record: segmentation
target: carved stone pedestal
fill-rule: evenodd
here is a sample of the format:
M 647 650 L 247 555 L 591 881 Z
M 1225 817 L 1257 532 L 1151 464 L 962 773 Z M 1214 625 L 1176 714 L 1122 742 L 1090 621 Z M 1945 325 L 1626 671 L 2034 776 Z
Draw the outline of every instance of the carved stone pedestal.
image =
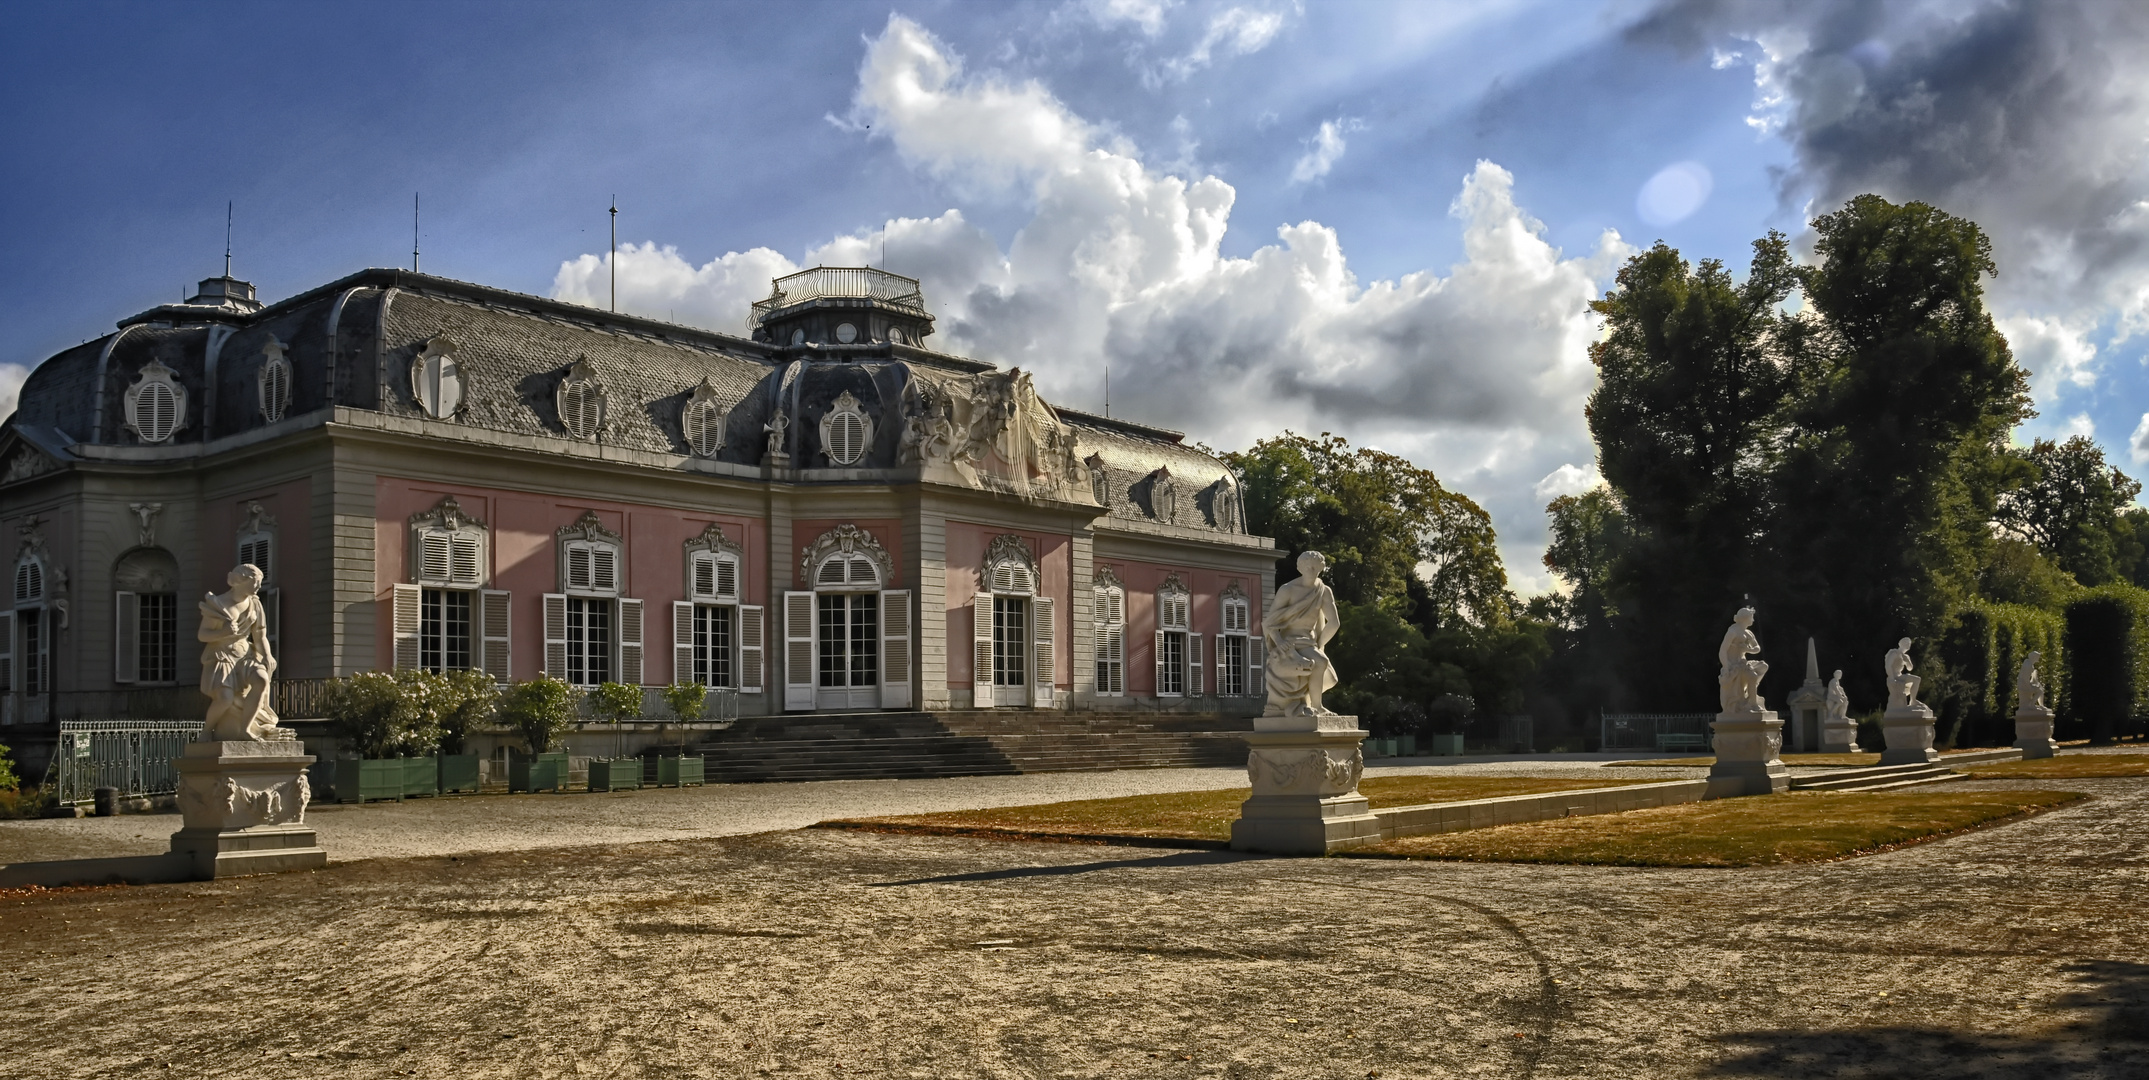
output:
M 1255 732 L 1246 737 L 1250 747 L 1248 769 L 1253 790 L 1232 827 L 1232 850 L 1292 855 L 1321 855 L 1335 850 L 1379 842 L 1380 824 L 1357 789 L 1363 770 L 1362 742 L 1369 733 L 1357 727 L 1355 716 L 1332 715 L 1257 718 Z
M 179 773 L 178 800 L 185 826 L 172 836 L 171 852 L 193 858 L 197 876 L 203 879 L 319 868 L 328 862 L 313 830 L 302 823 L 311 792 L 305 771 L 315 761 L 296 740 L 287 737 L 271 741 L 202 741 L 189 744 L 174 765 Z
M 2013 745 L 2021 750 L 2024 760 L 2052 757 L 2056 754 L 2057 742 L 2053 737 L 2054 727 L 2054 712 L 2048 708 L 2019 709 L 2014 718 L 2017 739 Z
M 1820 753 L 1857 753 L 1860 749 L 1856 740 L 1858 726 L 1856 722 L 1848 719 L 1837 720 L 1831 717 L 1823 720 L 1821 730 Z
M 1940 756 L 1935 747 L 1935 713 L 1922 703 L 1909 706 L 1893 706 L 1884 713 L 1881 723 L 1885 745 L 1880 762 L 1881 766 L 1937 762 Z
M 1788 789 L 1788 769 L 1780 759 L 1783 723 L 1774 711 L 1720 713 L 1712 723 L 1712 745 L 1716 758 L 1709 774 L 1706 799 L 1784 792 Z

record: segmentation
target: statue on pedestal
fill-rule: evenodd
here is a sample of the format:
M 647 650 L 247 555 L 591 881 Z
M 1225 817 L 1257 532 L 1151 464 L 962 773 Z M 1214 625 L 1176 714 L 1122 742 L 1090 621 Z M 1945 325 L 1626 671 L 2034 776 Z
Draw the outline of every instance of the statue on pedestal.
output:
M 1889 694 L 1887 705 L 1889 711 L 1910 711 L 1925 710 L 1925 706 L 1916 699 L 1922 680 L 1911 673 L 1913 665 L 1909 652 L 1913 639 L 1905 637 L 1899 640 L 1897 647 L 1889 651 L 1884 658 L 1884 671 Z
M 1837 668 L 1827 685 L 1824 724 L 1835 726 L 1849 725 L 1848 712 L 1849 705 L 1847 695 L 1841 686 L 1842 670 Z
M 2054 738 L 2054 711 L 2043 702 L 2045 687 L 2038 675 L 2037 666 L 2041 659 L 2041 652 L 2031 650 L 2018 668 L 2016 685 L 2017 707 L 2014 717 L 2017 738 L 2014 745 L 2021 750 L 2025 759 L 2034 759 L 2054 756 L 2058 747 Z
M 1339 628 L 1340 620 L 1333 592 L 1320 578 L 1326 558 L 1317 551 L 1305 551 L 1296 559 L 1300 577 L 1278 588 L 1263 621 L 1263 635 L 1267 653 L 1265 716 L 1333 715 L 1319 702 L 1323 693 L 1339 681 L 1323 649 Z
M 220 741 L 268 741 L 281 735 L 277 716 L 269 702 L 270 687 L 277 664 L 268 644 L 266 614 L 257 594 L 264 578 L 261 569 L 244 563 L 228 574 L 229 591 L 223 595 L 209 594 L 198 604 L 202 619 L 197 638 L 206 644 L 201 659 L 201 691 L 211 699 L 204 726 L 209 739 Z
M 2045 687 L 2038 675 L 2037 667 L 2041 658 L 2040 651 L 2030 651 L 2019 666 L 2016 684 L 2017 714 L 2050 715 L 2052 711 L 2044 702 Z
M 1755 617 L 1754 608 L 1744 607 L 1735 614 L 1733 625 L 1728 628 L 1718 651 L 1719 662 L 1720 712 L 1724 714 L 1760 714 L 1767 710 L 1758 692 L 1760 681 L 1769 668 L 1766 662 L 1744 658 L 1760 651 L 1761 646 L 1751 627 Z

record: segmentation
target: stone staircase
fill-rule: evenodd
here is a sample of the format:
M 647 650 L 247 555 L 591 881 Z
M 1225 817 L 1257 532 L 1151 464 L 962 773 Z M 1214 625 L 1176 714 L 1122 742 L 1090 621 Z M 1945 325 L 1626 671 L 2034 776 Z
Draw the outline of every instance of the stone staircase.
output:
M 1995 750 L 1945 755 L 1940 761 L 1929 763 L 1832 769 L 1823 773 L 1795 776 L 1790 779 L 1790 789 L 1804 791 L 1869 792 L 1893 790 L 1935 783 L 1966 779 L 1964 774 L 1953 771 L 1952 767 L 2020 759 L 2020 750 L 2004 748 Z
M 686 751 L 704 756 L 709 783 L 724 783 L 856 779 L 905 779 L 1042 772 L 1177 767 L 1235 767 L 1244 765 L 1251 719 L 1216 715 L 1073 714 L 1055 711 L 984 710 L 967 712 L 806 714 L 748 719 Z

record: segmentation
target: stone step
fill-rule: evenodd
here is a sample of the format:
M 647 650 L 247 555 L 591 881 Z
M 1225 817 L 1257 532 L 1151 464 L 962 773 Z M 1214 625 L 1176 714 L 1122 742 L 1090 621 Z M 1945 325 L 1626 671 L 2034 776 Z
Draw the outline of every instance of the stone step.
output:
M 1905 765 L 1839 770 L 1823 775 L 1791 778 L 1790 786 L 1794 790 L 1852 792 L 1882 790 L 1963 778 L 1961 774 L 1953 772 L 1938 764 L 1911 764 Z

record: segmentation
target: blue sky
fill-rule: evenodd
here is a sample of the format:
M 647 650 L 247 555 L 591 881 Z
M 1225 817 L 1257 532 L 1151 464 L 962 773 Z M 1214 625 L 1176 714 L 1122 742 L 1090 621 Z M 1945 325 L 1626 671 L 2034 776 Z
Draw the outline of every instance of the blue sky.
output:
M 508 288 L 603 304 L 608 200 L 620 201 L 622 307 L 734 332 L 770 275 L 801 265 L 871 258 L 925 278 L 945 348 L 1032 369 L 1054 401 L 1098 409 L 1109 363 L 1117 415 L 1168 425 L 1227 449 L 1278 430 L 1332 431 L 1411 456 L 1492 510 L 1518 587 L 1542 589 L 1543 502 L 1593 481 L 1580 405 L 1589 388 L 1587 303 L 1630 249 L 1656 240 L 1743 267 L 1751 240 L 1864 191 L 1931 200 L 1988 226 L 2002 267 L 1992 306 L 2035 378 L 2040 416 L 2022 436 L 2087 429 L 2130 469 L 2149 456 L 2142 338 L 2149 316 L 2149 179 L 2142 157 L 2141 20 L 2125 8 L 2024 8 L 2009 4 L 1183 3 L 1107 0 L 1032 4 L 85 4 L 11 6 L 0 62 L 12 107 L 0 121 L 8 316 L 0 325 L 0 363 L 26 368 L 221 269 L 226 199 L 235 203 L 235 271 L 273 300 L 371 265 L 409 265 L 412 192 L 422 193 L 424 270 Z M 22 374 L 0 367 L 0 407 Z

